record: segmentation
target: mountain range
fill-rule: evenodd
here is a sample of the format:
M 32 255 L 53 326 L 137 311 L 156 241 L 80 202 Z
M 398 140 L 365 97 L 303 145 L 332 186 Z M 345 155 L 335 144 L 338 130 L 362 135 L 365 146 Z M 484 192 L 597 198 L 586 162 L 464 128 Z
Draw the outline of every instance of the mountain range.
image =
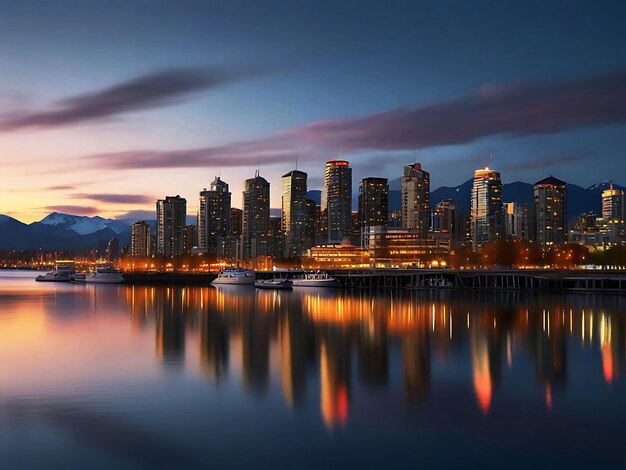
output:
M 136 219 L 115 220 L 103 218 L 99 216 L 89 217 L 53 212 L 39 221 L 27 225 L 14 218 L 0 214 L 0 250 L 66 250 L 79 251 L 97 248 L 101 250 L 112 237 L 119 237 L 121 247 L 130 244 L 131 225 Z M 586 188 L 572 184 L 568 184 L 568 217 L 571 225 L 579 214 L 590 211 L 601 214 L 601 192 L 609 187 L 610 182 L 603 181 Z M 431 206 L 445 199 L 452 199 L 457 203 L 466 216 L 470 211 L 470 197 L 473 180 L 471 179 L 455 187 L 443 186 L 431 192 Z M 532 183 L 515 182 L 503 185 L 503 201 L 508 202 L 533 203 L 534 199 Z M 401 205 L 400 178 L 389 181 L 389 210 L 399 210 Z M 320 191 L 310 191 L 309 197 L 317 201 L 320 197 Z M 188 216 L 187 223 L 195 223 L 195 217 Z M 155 220 L 147 220 L 154 228 Z M 613 185 L 618 189 L 625 189 L 619 185 Z

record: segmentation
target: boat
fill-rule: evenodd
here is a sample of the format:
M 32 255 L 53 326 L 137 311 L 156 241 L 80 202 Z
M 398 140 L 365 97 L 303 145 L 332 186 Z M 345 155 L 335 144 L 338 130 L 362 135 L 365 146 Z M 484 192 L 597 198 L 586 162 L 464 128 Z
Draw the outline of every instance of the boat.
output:
M 39 275 L 34 279 L 38 282 L 70 282 L 75 274 L 75 267 L 73 261 L 57 261 L 56 265 L 54 270 L 43 275 Z
M 110 266 L 99 266 L 91 273 L 80 275 L 75 275 L 72 282 L 79 283 L 92 283 L 113 284 L 117 284 L 126 282 L 120 270 Z
M 339 281 L 335 278 L 331 276 L 326 272 L 322 271 L 317 271 L 315 272 L 306 272 L 302 278 L 293 279 L 293 287 L 340 287 Z
M 291 280 L 285 279 L 269 279 L 267 280 L 257 280 L 255 283 L 255 287 L 259 289 L 283 289 L 281 290 L 291 289 L 293 284 Z
M 211 285 L 254 285 L 256 280 L 256 275 L 254 271 L 246 270 L 239 268 L 234 269 L 226 269 L 221 272 L 216 279 L 211 282 Z

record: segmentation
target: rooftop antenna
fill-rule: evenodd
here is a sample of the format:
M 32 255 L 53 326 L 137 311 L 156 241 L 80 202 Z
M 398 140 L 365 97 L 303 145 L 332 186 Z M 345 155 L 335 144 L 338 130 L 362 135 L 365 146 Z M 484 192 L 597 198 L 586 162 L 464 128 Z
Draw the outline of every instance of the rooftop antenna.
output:
M 260 168 L 260 159 L 258 159 L 257 162 L 257 169 L 255 175 L 255 177 L 259 178 Z

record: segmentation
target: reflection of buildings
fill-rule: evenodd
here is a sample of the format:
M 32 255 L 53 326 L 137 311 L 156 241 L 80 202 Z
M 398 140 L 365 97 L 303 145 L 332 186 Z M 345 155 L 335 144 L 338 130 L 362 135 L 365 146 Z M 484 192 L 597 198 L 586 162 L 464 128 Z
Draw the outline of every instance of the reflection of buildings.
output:
M 364 327 L 359 338 L 358 346 L 359 360 L 359 375 L 364 382 L 370 385 L 386 385 L 388 380 L 388 337 L 386 323 L 372 318 Z
M 314 342 L 307 330 L 302 314 L 296 313 L 291 313 L 285 312 L 283 319 L 281 320 L 280 337 L 281 345 L 281 379 L 283 392 L 285 400 L 290 407 L 301 402 L 305 396 L 306 388 L 306 376 L 311 354 L 314 350 Z
M 626 334 L 625 321 L 622 316 L 614 316 L 602 314 L 600 320 L 600 344 L 602 359 L 602 370 L 605 381 L 609 386 L 620 377 L 623 372 L 626 359 Z
M 427 328 L 422 328 L 415 332 L 409 332 L 403 336 L 402 345 L 404 385 L 405 394 L 408 401 L 413 402 L 421 402 L 429 395 L 431 374 L 430 365 L 430 347 Z
M 348 419 L 350 372 L 350 347 L 348 339 L 339 335 L 327 335 L 322 341 L 320 349 L 320 396 L 322 417 L 325 424 L 328 428 L 332 428 L 335 424 L 346 425 Z
M 210 312 L 200 312 L 199 330 L 200 338 L 200 360 L 202 371 L 218 380 L 226 373 L 228 365 L 229 351 L 229 334 L 227 325 L 222 315 Z
M 184 317 L 182 305 L 182 289 L 167 289 L 166 291 L 158 290 L 161 298 L 155 299 L 156 317 L 156 355 L 167 365 L 171 365 L 182 366 L 184 361 L 185 345 L 185 338 Z M 164 299 L 162 293 L 166 293 Z
M 245 387 L 254 392 L 261 393 L 267 389 L 269 374 L 270 325 L 267 317 L 271 312 L 260 310 L 262 309 L 252 309 L 243 313 L 242 322 L 242 342 L 243 380 Z
M 478 323 L 481 319 L 477 318 L 472 325 L 470 335 L 470 345 L 473 383 L 479 408 L 483 414 L 488 414 L 490 409 L 494 390 L 499 381 L 500 375 L 500 351 L 499 338 L 496 334 L 495 327 L 491 328 L 489 324 L 493 317 L 489 316 L 487 320 L 488 324 L 480 325 Z

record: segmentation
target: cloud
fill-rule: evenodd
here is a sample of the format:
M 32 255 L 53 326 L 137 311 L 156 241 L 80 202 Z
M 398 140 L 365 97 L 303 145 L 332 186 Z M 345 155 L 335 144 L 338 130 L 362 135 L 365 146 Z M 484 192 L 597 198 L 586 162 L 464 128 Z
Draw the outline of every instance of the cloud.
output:
M 575 162 L 591 158 L 591 156 L 587 154 L 565 154 L 563 155 L 559 155 L 548 157 L 543 157 L 539 159 L 530 160 L 522 159 L 516 162 L 512 162 L 507 164 L 501 165 L 501 170 L 528 170 L 553 167 L 562 164 Z
M 278 132 L 262 139 L 209 147 L 170 151 L 143 150 L 95 155 L 89 161 L 104 167 L 117 169 L 222 166 L 242 166 L 293 162 L 297 157 L 326 156 L 338 152 L 407 150 L 469 143 L 485 137 L 500 136 L 515 137 L 558 132 L 578 128 L 608 125 L 626 122 L 626 70 L 591 78 L 558 82 L 516 82 L 486 86 L 448 101 L 436 102 L 421 106 L 399 108 L 361 116 L 322 120 Z
M 115 217 L 116 220 L 131 220 L 135 221 L 142 220 L 153 220 L 156 218 L 156 214 L 155 209 L 151 210 L 134 210 L 122 213 Z
M 72 185 L 58 185 L 54 186 L 50 186 L 44 189 L 47 191 L 59 191 L 72 190 L 76 189 L 76 186 Z
M 6 131 L 27 128 L 51 128 L 78 124 L 111 118 L 121 114 L 166 106 L 179 102 L 182 98 L 191 93 L 219 87 L 243 79 L 251 77 L 262 72 L 262 68 L 256 67 L 223 68 L 217 67 L 189 67 L 163 70 L 122 82 L 102 90 L 67 98 L 58 102 L 49 109 L 35 112 L 18 113 L 0 121 L 0 130 Z
M 97 208 L 93 207 L 74 205 L 55 205 L 43 207 L 46 210 L 56 212 L 66 213 L 74 215 L 94 215 L 99 212 Z
M 71 198 L 78 199 L 87 199 L 100 202 L 109 203 L 132 204 L 144 204 L 153 202 L 157 199 L 146 195 L 128 194 L 112 194 L 108 193 L 100 194 L 87 194 L 83 193 L 81 194 L 74 194 Z

